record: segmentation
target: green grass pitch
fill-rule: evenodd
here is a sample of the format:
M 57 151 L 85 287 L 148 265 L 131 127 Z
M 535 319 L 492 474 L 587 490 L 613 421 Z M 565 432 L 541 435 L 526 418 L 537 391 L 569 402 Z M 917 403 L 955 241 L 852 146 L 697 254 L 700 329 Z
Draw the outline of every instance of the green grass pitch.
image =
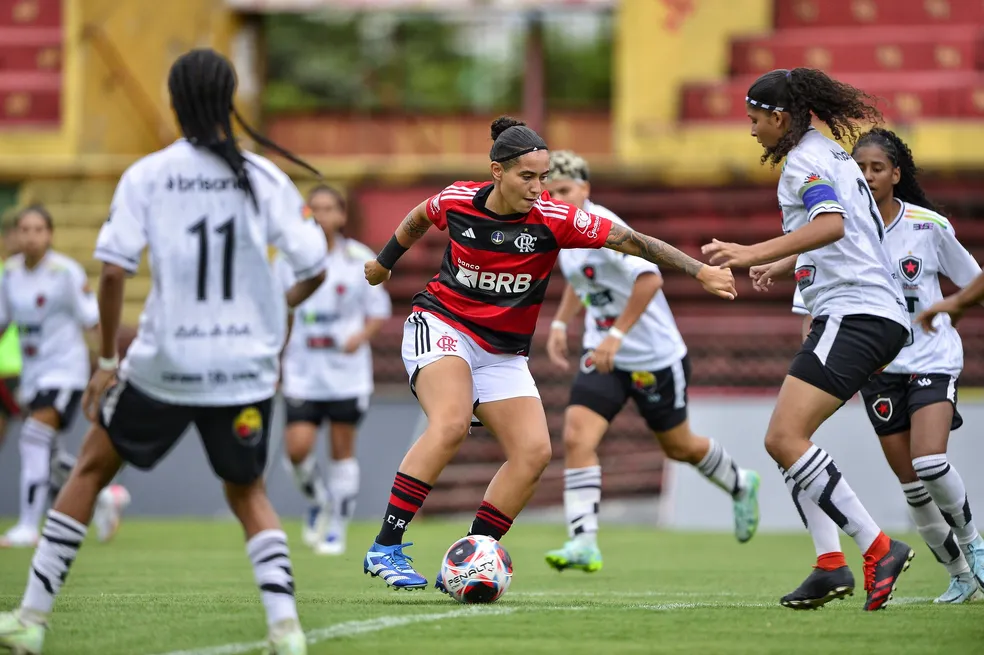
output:
M 317 557 L 299 543 L 299 525 L 289 523 L 300 617 L 311 638 L 311 654 L 345 654 L 487 652 L 515 654 L 699 653 L 703 654 L 828 653 L 980 653 L 984 636 L 984 603 L 941 607 L 929 602 L 947 586 L 946 574 L 914 534 L 906 538 L 918 553 L 887 611 L 862 613 L 863 579 L 857 548 L 843 539 L 858 585 L 857 596 L 814 612 L 795 612 L 778 606 L 778 597 L 795 587 L 809 571 L 814 557 L 807 535 L 759 534 L 748 545 L 739 545 L 729 535 L 658 532 L 643 528 L 603 527 L 600 540 L 606 563 L 601 573 L 555 572 L 545 565 L 542 553 L 563 543 L 563 527 L 520 523 L 503 542 L 515 561 L 514 582 L 505 599 L 489 607 L 464 607 L 436 591 L 396 592 L 363 574 L 361 559 L 374 534 L 375 525 L 359 524 L 351 529 L 348 554 L 338 558 Z M 45 651 L 48 655 L 228 655 L 259 652 L 266 625 L 239 528 L 231 522 L 128 520 L 112 544 L 102 545 L 90 538 L 81 551 L 55 609 Z M 421 572 L 432 579 L 445 549 L 464 532 L 465 524 L 420 519 L 407 534 L 417 545 L 409 550 Z M 26 580 L 31 552 L 0 550 L 0 610 L 16 606 Z

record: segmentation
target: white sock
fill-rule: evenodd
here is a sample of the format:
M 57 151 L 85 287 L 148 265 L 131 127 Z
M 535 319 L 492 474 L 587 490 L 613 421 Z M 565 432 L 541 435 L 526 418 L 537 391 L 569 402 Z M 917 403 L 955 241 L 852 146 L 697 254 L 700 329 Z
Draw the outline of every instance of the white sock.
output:
M 912 459 L 913 467 L 946 521 L 950 525 L 959 544 L 964 545 L 974 541 L 980 536 L 973 520 L 964 482 L 958 472 L 948 463 L 946 454 L 935 454 Z
M 317 459 L 316 454 L 312 452 L 308 457 L 299 464 L 291 466 L 295 482 L 299 490 L 312 505 L 323 506 L 327 501 L 327 492 Z
M 830 456 L 815 444 L 811 444 L 808 450 L 788 471 L 804 494 L 811 498 L 843 531 L 854 539 L 863 554 L 868 550 L 881 531 L 855 494 Z
M 598 517 L 600 510 L 601 486 L 601 466 L 591 466 L 577 469 L 564 469 L 565 482 L 564 501 L 569 537 L 584 546 L 596 546 L 596 537 L 598 529 Z
M 298 618 L 294 593 L 295 588 L 286 534 L 281 530 L 264 530 L 253 536 L 247 543 L 247 552 L 252 563 L 256 582 L 260 590 L 261 600 L 265 608 L 269 627 L 284 621 Z
M 902 488 L 905 494 L 910 515 L 921 537 L 933 553 L 936 558 L 947 570 L 951 576 L 969 573 L 970 569 L 956 541 L 954 534 L 944 520 L 939 510 L 921 481 L 903 483 Z
M 816 503 L 808 496 L 802 493 L 795 481 L 780 466 L 780 471 L 783 475 L 794 504 L 813 541 L 817 557 L 832 552 L 842 552 L 839 537 L 839 528 Z
M 740 493 L 741 489 L 740 485 L 741 479 L 738 468 L 729 454 L 720 443 L 713 439 L 709 439 L 709 450 L 696 467 L 707 479 L 727 492 L 734 497 Z
M 50 510 L 43 528 L 40 541 L 32 560 L 32 564 L 28 582 L 21 606 L 21 617 L 30 622 L 43 623 L 52 609 L 55 599 L 67 576 L 69 568 L 73 562 L 86 535 L 87 527 L 74 519 L 54 510 Z
M 68 479 L 77 461 L 73 455 L 56 444 L 52 452 L 50 461 L 49 484 L 49 501 L 52 506 L 55 500 Z
M 40 523 L 48 499 L 48 492 L 52 446 L 56 431 L 52 428 L 32 418 L 28 418 L 22 426 L 19 442 L 21 455 L 20 498 L 20 511 L 19 524 L 37 530 Z
M 360 484 L 360 470 L 358 462 L 354 457 L 348 459 L 331 461 L 329 466 L 328 489 L 328 495 L 331 501 L 331 512 L 328 533 L 337 537 L 344 538 L 347 526 L 353 516 Z

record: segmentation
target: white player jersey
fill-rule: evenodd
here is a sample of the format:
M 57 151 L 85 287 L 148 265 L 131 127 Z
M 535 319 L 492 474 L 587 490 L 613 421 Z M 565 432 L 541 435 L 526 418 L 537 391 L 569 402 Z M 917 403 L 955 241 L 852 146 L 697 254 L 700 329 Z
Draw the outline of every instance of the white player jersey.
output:
M 921 312 L 943 298 L 939 282 L 939 275 L 944 275 L 961 287 L 965 287 L 981 273 L 981 267 L 974 258 L 957 240 L 952 226 L 946 218 L 928 209 L 913 204 L 902 203 L 899 212 L 886 229 L 886 244 L 894 266 L 901 279 L 905 298 L 912 321 Z M 938 331 L 932 334 L 927 333 L 918 326 L 914 326 L 909 341 L 897 357 L 885 370 L 889 373 L 921 374 L 940 373 L 958 377 L 963 367 L 963 353 L 961 339 L 956 329 L 952 327 L 949 316 L 944 313 L 937 317 L 934 324 Z
M 597 347 L 607 335 L 608 330 L 624 310 L 636 278 L 643 273 L 659 273 L 658 266 L 638 257 L 625 255 L 609 249 L 562 249 L 558 257 L 562 273 L 586 307 L 583 346 L 587 350 Z M 687 353 L 687 348 L 678 330 L 664 294 L 661 289 L 634 325 L 627 333 L 614 359 L 615 368 L 628 371 L 655 371 L 664 369 L 683 358 Z M 605 207 L 585 201 L 584 211 L 607 218 L 620 225 L 626 225 L 619 217 Z
M 28 402 L 42 389 L 85 389 L 90 373 L 90 359 L 83 331 L 98 325 L 99 315 L 95 294 L 90 290 L 84 270 L 76 261 L 60 253 L 49 251 L 33 269 L 27 268 L 23 255 L 15 255 L 6 260 L 4 274 L 0 280 L 0 334 L 10 322 L 18 325 L 22 358 L 20 397 Z
M 344 352 L 345 342 L 365 329 L 366 319 L 385 319 L 391 317 L 391 300 L 382 285 L 372 286 L 365 280 L 364 264 L 376 254 L 358 241 L 339 237 L 328 255 L 327 264 L 329 278 L 310 298 L 296 308 L 290 336 L 284 353 L 282 390 L 286 398 L 315 401 L 351 399 L 369 395 L 373 390 L 373 371 L 371 346 L 366 342 L 349 355 Z M 286 292 L 297 280 L 284 257 L 278 255 L 274 262 L 275 274 Z
M 883 241 L 885 227 L 860 168 L 850 155 L 838 144 L 811 128 L 787 156 L 778 187 L 778 197 L 783 217 L 783 229 L 786 234 L 803 227 L 821 213 L 838 213 L 844 216 L 844 236 L 835 242 L 801 255 L 797 259 L 795 276 L 806 307 L 813 316 L 864 314 L 890 319 L 909 328 L 910 322 L 898 280 Z
M 286 334 L 286 300 L 268 262 L 268 245 L 274 245 L 286 256 L 298 279 L 308 279 L 323 271 L 327 248 L 322 231 L 302 216 L 304 201 L 287 175 L 265 158 L 246 152 L 246 169 L 258 203 L 258 211 L 226 164 L 217 156 L 182 139 L 138 161 L 125 172 L 117 186 L 109 216 L 98 237 L 95 258 L 134 273 L 145 246 L 149 252 L 152 283 L 135 338 L 121 366 L 121 376 L 155 399 L 181 405 L 214 406 L 246 404 L 273 397 L 279 376 L 279 356 Z
M 806 306 L 801 293 L 798 287 L 794 291 L 794 295 L 792 309 L 792 313 L 800 315 L 808 315 L 809 311 Z

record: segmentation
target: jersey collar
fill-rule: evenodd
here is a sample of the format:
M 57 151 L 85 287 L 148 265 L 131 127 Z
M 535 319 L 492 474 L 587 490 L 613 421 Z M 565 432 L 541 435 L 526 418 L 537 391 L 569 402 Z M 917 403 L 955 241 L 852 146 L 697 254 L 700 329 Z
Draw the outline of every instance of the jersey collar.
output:
M 906 203 L 896 198 L 895 201 L 899 203 L 899 210 L 897 214 L 890 224 L 887 226 L 885 231 L 886 233 L 892 230 L 901 220 L 906 210 Z
M 491 182 L 477 191 L 473 198 L 472 203 L 475 208 L 483 214 L 494 220 L 504 222 L 515 222 L 523 220 L 528 215 L 523 213 L 517 213 L 505 215 L 501 215 L 489 210 L 486 206 L 487 199 L 494 186 Z

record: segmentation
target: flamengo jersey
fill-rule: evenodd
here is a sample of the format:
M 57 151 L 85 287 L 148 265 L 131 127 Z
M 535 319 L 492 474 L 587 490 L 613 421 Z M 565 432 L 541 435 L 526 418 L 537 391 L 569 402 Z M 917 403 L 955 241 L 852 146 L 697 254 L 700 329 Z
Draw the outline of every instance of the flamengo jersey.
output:
M 457 182 L 426 201 L 428 218 L 441 230 L 449 231 L 450 240 L 440 271 L 413 300 L 414 310 L 431 312 L 456 329 L 469 335 L 485 350 L 492 353 L 527 355 L 553 267 L 561 248 L 602 248 L 612 226 L 607 218 L 591 215 L 566 203 L 554 200 L 544 191 L 529 213 L 499 216 L 486 209 L 485 203 L 493 187 L 491 182 Z
M 905 298 L 912 321 L 921 312 L 943 298 L 939 282 L 939 275 L 944 275 L 961 287 L 965 287 L 981 273 L 981 267 L 974 258 L 956 239 L 952 225 L 940 214 L 916 205 L 901 203 L 899 213 L 886 229 L 886 244 L 896 272 L 901 278 Z M 887 373 L 921 374 L 940 373 L 958 377 L 963 367 L 962 342 L 948 315 L 941 313 L 934 322 L 937 331 L 931 335 L 915 325 L 909 340 L 898 356 L 886 369 Z
M 148 247 L 153 280 L 135 338 L 121 366 L 121 376 L 155 399 L 179 405 L 220 406 L 255 403 L 273 396 L 279 375 L 279 356 L 286 334 L 286 302 L 268 261 L 268 245 L 274 245 L 284 254 L 298 279 L 309 279 L 325 269 L 326 245 L 324 235 L 314 223 L 303 220 L 303 200 L 289 177 L 267 159 L 248 152 L 246 169 L 259 204 L 259 212 L 221 158 L 182 139 L 136 162 L 125 172 L 117 186 L 109 216 L 98 237 L 95 258 L 134 273 L 144 248 Z
M 372 286 L 365 280 L 364 264 L 376 255 L 367 247 L 357 241 L 338 237 L 333 248 L 328 254 L 327 265 L 330 278 L 308 299 L 296 308 L 291 332 L 283 358 L 283 376 L 282 390 L 286 398 L 313 401 L 339 400 L 367 396 L 373 392 L 372 352 L 369 343 L 363 343 L 354 353 L 346 354 L 343 349 L 348 339 L 364 330 L 366 319 L 385 319 L 391 317 L 391 301 L 382 285 Z M 278 254 L 274 264 L 276 274 L 285 292 L 297 281 L 285 257 Z
M 798 256 L 795 277 L 806 307 L 813 316 L 864 314 L 890 319 L 909 328 L 910 322 L 895 270 L 882 243 L 885 227 L 864 177 L 854 159 L 838 144 L 811 127 L 787 156 L 778 187 L 778 197 L 783 216 L 783 227 L 785 234 L 801 228 L 820 213 L 841 213 L 844 218 L 844 236 L 835 242 Z
M 4 274 L 0 282 L 0 331 L 12 322 L 18 325 L 22 358 L 20 396 L 28 402 L 42 389 L 85 389 L 90 373 L 89 355 L 83 331 L 98 324 L 99 316 L 95 295 L 90 289 L 83 269 L 74 259 L 50 250 L 32 270 L 27 268 L 23 255 L 15 255 L 6 260 Z
M 608 330 L 624 310 L 637 277 L 646 273 L 660 274 L 656 265 L 640 258 L 607 249 L 594 250 L 577 249 L 562 251 L 558 257 L 562 272 L 586 308 L 583 347 L 588 350 L 596 348 L 605 339 Z M 678 330 L 664 294 L 660 289 L 634 325 L 626 334 L 614 360 L 616 368 L 629 371 L 657 371 L 667 368 L 684 357 L 688 351 Z M 583 209 L 590 214 L 605 217 L 613 223 L 625 225 L 624 221 L 605 207 L 586 201 Z

